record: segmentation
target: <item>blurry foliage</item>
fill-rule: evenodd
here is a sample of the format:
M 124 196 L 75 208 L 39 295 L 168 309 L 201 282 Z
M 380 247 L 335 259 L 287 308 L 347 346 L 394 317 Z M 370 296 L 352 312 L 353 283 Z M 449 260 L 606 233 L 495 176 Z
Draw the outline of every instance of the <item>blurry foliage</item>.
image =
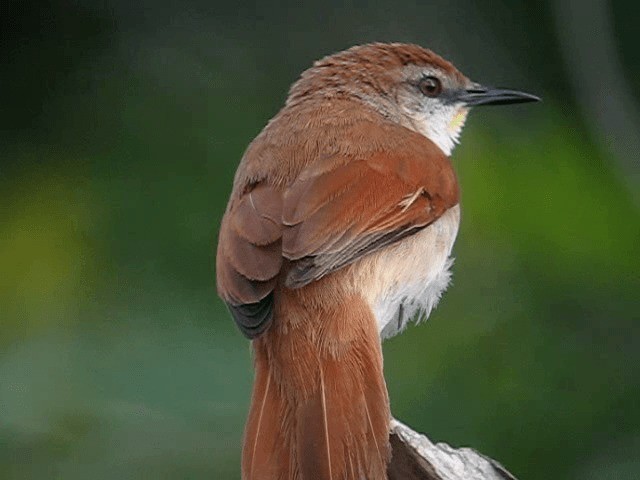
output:
M 586 134 L 570 100 L 547 9 L 530 3 L 497 7 L 463 1 L 440 3 L 435 18 L 425 18 L 423 5 L 333 5 L 335 16 L 307 6 L 220 6 L 199 1 L 183 7 L 167 3 L 79 3 L 57 0 L 48 7 L 9 0 L 1 26 L 5 59 L 1 71 L 0 207 L 0 477 L 13 479 L 68 478 L 238 478 L 241 434 L 251 389 L 250 350 L 214 293 L 214 249 L 216 234 L 237 163 L 246 145 L 281 104 L 290 81 L 317 56 L 368 40 L 407 40 L 427 45 L 451 58 L 475 79 L 537 90 L 546 98 L 542 105 L 473 112 L 453 158 L 462 184 L 463 218 L 455 253 L 454 283 L 428 323 L 385 343 L 386 374 L 395 415 L 438 440 L 474 447 L 500 460 L 523 479 L 636 478 L 640 473 L 637 450 L 640 433 L 640 338 L 637 334 L 640 282 L 640 217 L 627 192 L 619 186 L 612 162 Z M 629 2 L 614 2 L 621 48 L 630 72 L 638 73 L 637 48 L 627 48 Z M 328 36 L 327 21 L 336 26 Z

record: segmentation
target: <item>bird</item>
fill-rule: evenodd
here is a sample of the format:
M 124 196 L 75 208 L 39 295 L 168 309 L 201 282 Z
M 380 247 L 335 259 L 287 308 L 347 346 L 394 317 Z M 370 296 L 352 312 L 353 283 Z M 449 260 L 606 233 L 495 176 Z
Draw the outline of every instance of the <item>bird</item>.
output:
M 453 246 L 460 222 L 460 189 L 450 158 L 471 107 L 539 101 L 537 96 L 520 91 L 483 86 L 468 79 L 455 66 L 432 51 L 414 44 L 372 43 L 353 47 L 318 60 L 292 84 L 284 106 L 249 144 L 237 168 L 229 201 L 221 222 L 216 257 L 216 287 L 241 332 L 251 341 L 255 375 L 250 407 L 244 433 L 241 466 L 242 480 L 384 480 L 390 457 L 389 435 L 391 416 L 383 369 L 381 341 L 402 331 L 410 322 L 428 317 L 450 282 Z

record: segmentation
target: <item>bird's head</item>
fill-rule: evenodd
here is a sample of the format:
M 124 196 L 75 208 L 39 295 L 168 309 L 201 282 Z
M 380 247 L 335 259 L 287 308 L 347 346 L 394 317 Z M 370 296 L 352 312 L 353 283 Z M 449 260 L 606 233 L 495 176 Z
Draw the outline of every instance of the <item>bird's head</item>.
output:
M 457 142 L 470 108 L 474 106 L 507 104 L 540 101 L 535 95 L 508 89 L 487 87 L 471 81 L 446 60 L 429 50 L 413 44 L 393 44 L 375 43 L 354 47 L 319 60 L 292 86 L 287 104 L 297 103 L 312 98 L 350 98 L 366 103 L 388 119 L 424 135 L 436 144 L 448 156 Z

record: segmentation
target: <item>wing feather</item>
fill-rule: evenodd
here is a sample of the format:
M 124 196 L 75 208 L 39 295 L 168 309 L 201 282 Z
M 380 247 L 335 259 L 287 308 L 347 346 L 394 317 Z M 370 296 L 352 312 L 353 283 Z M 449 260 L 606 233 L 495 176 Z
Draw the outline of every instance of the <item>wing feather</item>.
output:
M 345 152 L 321 153 L 288 183 L 266 178 L 260 182 L 236 182 L 242 192 L 232 197 L 221 226 L 217 257 L 217 281 L 219 293 L 229 306 L 236 322 L 245 335 L 252 339 L 267 328 L 273 317 L 274 289 L 280 280 L 289 288 L 300 288 L 358 260 L 364 256 L 415 233 L 440 217 L 445 211 L 458 203 L 459 195 L 456 178 L 448 158 L 429 139 L 402 128 L 394 139 L 393 148 L 368 149 L 359 147 Z M 375 126 L 367 132 L 376 139 Z M 407 137 L 401 142 L 397 137 Z
M 457 183 L 448 160 L 436 147 L 418 156 L 415 152 L 383 153 L 342 165 L 332 170 L 321 168 L 315 176 L 307 171 L 305 181 L 296 183 L 284 194 L 283 219 L 288 228 L 283 231 L 282 245 L 284 256 L 293 261 L 285 283 L 292 288 L 299 288 L 357 260 L 361 257 L 412 234 L 436 220 L 449 208 L 458 203 Z M 335 175 L 341 178 L 332 184 L 339 187 L 338 193 L 326 190 Z

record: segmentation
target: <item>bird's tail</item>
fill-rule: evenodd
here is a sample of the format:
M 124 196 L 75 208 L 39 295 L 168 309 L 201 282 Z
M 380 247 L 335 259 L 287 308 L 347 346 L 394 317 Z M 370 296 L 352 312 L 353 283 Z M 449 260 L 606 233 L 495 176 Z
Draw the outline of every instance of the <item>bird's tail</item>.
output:
M 381 480 L 385 480 L 390 451 L 388 438 L 390 418 L 388 398 L 383 375 L 381 348 L 374 317 L 366 304 L 355 300 L 323 314 L 323 318 L 305 318 L 305 322 L 285 322 L 277 320 L 265 335 L 254 341 L 256 375 L 250 411 L 245 431 L 242 465 L 242 480 Z

